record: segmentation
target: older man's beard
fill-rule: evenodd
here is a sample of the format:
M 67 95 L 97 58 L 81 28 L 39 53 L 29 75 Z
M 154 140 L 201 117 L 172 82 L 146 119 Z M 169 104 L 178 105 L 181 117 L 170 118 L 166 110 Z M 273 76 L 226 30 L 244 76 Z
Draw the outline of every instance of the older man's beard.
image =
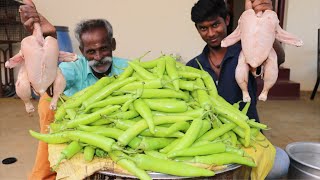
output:
M 94 60 L 91 60 L 88 62 L 90 67 L 96 72 L 99 73 L 103 73 L 107 72 L 110 67 L 112 63 L 112 57 L 106 57 L 98 61 Z

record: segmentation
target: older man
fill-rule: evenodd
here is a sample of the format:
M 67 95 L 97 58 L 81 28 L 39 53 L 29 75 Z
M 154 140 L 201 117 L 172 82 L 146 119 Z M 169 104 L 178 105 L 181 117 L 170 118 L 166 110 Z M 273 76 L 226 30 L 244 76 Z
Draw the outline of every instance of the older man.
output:
M 78 22 L 75 31 L 76 38 L 79 42 L 79 48 L 82 54 L 83 55 L 77 55 L 77 60 L 73 62 L 63 62 L 59 64 L 59 66 L 66 80 L 66 87 L 64 91 L 65 95 L 70 96 L 79 91 L 95 83 L 99 79 L 105 76 L 118 75 L 128 66 L 127 60 L 117 57 L 113 57 L 112 53 L 116 48 L 116 41 L 113 35 L 113 30 L 111 25 L 106 19 L 91 19 Z M 31 1 L 26 1 L 26 5 L 20 6 L 20 11 L 21 21 L 24 25 L 26 29 L 32 32 L 34 22 L 40 22 L 44 37 L 45 36 L 51 36 L 56 37 L 56 31 L 53 25 L 45 18 L 38 13 L 34 5 Z M 56 175 L 55 172 L 50 172 L 50 164 L 48 160 L 48 145 L 43 142 L 39 142 L 35 163 L 29 179 L 55 179 Z M 38 108 L 40 127 L 40 133 L 47 133 L 47 127 L 54 119 L 54 111 L 49 109 L 49 103 L 46 99 L 49 97 L 47 95 L 40 97 Z

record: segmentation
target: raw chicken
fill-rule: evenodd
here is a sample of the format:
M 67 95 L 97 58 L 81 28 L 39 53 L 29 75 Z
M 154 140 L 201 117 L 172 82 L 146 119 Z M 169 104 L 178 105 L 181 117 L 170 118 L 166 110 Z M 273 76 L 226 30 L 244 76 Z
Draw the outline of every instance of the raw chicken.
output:
M 260 66 L 262 67 L 262 76 L 264 80 L 264 86 L 258 100 L 266 101 L 269 89 L 275 84 L 278 76 L 278 71 L 277 56 L 273 46 L 275 39 L 279 40 L 281 42 L 297 46 L 302 46 L 303 44 L 302 40 L 285 31 L 280 27 L 277 15 L 274 11 L 268 10 L 261 12 L 255 13 L 250 4 L 246 4 L 247 10 L 243 12 L 238 22 L 238 27 L 220 43 L 222 47 L 227 47 L 232 45 L 241 40 L 242 50 L 240 53 L 238 63 L 235 74 L 236 80 L 243 93 L 243 101 L 247 103 L 251 101 L 248 91 L 248 74 L 250 70 L 257 77 L 256 68 Z
M 19 71 L 17 80 L 16 85 L 16 92 L 19 97 L 24 101 L 26 110 L 29 114 L 35 110 L 30 100 L 31 96 L 31 87 L 38 94 L 43 95 L 49 87 L 53 84 L 53 92 L 54 94 L 50 104 L 50 109 L 56 109 L 56 105 L 60 94 L 64 91 L 66 84 L 65 80 L 58 66 L 59 52 L 58 43 L 56 39 L 50 36 L 43 38 L 41 28 L 39 23 L 34 23 L 34 30 L 32 35 L 25 38 L 21 42 L 21 49 L 19 53 L 13 57 L 8 60 L 5 64 L 6 68 L 13 68 L 19 64 L 23 64 L 22 65 Z M 73 61 L 76 57 L 71 52 L 67 58 L 62 52 L 63 56 L 63 60 Z M 71 55 L 73 58 L 69 59 Z

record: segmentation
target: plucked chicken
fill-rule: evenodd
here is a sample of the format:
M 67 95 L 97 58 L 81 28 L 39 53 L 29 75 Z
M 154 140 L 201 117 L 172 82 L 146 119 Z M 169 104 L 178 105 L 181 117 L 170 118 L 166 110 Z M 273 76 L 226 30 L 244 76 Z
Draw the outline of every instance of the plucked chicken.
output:
M 64 91 L 66 84 L 65 80 L 58 66 L 59 51 L 57 39 L 50 36 L 44 38 L 42 34 L 41 28 L 39 23 L 34 23 L 34 27 L 33 34 L 25 38 L 21 42 L 21 49 L 18 54 L 8 60 L 4 65 L 8 68 L 12 68 L 21 63 L 21 66 L 15 86 L 17 95 L 24 101 L 26 110 L 29 114 L 35 110 L 30 100 L 31 96 L 31 88 L 38 94 L 41 96 L 45 93 L 49 86 L 53 85 L 53 92 L 54 94 L 50 104 L 50 109 L 56 109 L 56 105 L 60 94 Z
M 292 45 L 298 46 L 302 46 L 303 44 L 302 40 L 287 32 L 280 27 L 277 15 L 274 11 L 268 10 L 263 12 L 261 11 L 257 13 L 252 9 L 251 0 L 246 5 L 246 11 L 244 11 L 239 19 L 237 28 L 228 36 L 222 41 L 221 46 L 226 47 L 230 46 L 241 40 L 242 50 L 239 56 L 238 63 L 235 74 L 236 80 L 243 93 L 243 101 L 247 103 L 251 101 L 248 91 L 248 74 L 250 70 L 257 77 L 256 70 L 260 65 L 262 70 L 261 76 L 264 81 L 264 86 L 262 91 L 258 98 L 264 101 L 267 99 L 268 92 L 275 83 L 278 76 L 278 69 L 277 56 L 275 51 L 273 48 L 273 44 L 276 39 L 281 42 Z

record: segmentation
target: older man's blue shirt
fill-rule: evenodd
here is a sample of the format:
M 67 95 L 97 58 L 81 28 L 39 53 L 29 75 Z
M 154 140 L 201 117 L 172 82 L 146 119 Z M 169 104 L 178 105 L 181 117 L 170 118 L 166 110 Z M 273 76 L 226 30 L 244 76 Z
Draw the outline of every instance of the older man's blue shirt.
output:
M 59 64 L 59 68 L 60 68 L 66 80 L 66 87 L 64 93 L 65 95 L 70 96 L 79 91 L 95 83 L 99 79 L 93 74 L 92 70 L 88 64 L 88 60 L 83 56 L 82 55 L 78 55 L 78 60 L 73 62 L 63 62 Z M 109 74 L 109 76 L 122 74 L 123 70 L 128 66 L 128 60 L 122 58 L 114 57 L 113 58 L 112 57 L 113 61 L 111 68 L 111 72 Z

